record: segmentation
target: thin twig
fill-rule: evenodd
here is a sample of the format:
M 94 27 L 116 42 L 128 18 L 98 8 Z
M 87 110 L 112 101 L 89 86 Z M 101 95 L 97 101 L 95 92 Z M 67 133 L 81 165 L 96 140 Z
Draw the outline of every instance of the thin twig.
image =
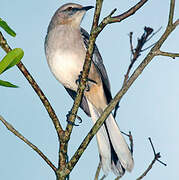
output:
M 97 29 L 98 32 L 101 32 L 107 24 L 113 23 L 120 22 L 124 20 L 135 13 L 137 11 L 149 0 L 142 0 L 140 1 L 135 5 L 127 11 L 123 13 L 120 15 L 119 15 L 112 17 L 112 13 L 116 12 L 114 10 L 109 14 L 111 15 L 109 15 L 102 20 Z
M 133 146 L 134 148 L 133 137 L 131 131 L 129 131 L 129 134 L 125 133 L 126 132 L 121 131 L 121 133 L 128 137 L 130 142 L 130 150 L 132 155 L 133 153 Z
M 142 37 L 138 39 L 138 43 L 135 49 L 133 50 L 132 48 L 131 52 L 132 50 L 133 59 L 132 57 L 131 62 L 129 66 L 126 75 L 125 73 L 125 77 L 124 80 L 123 85 L 127 82 L 129 75 L 130 71 L 132 68 L 138 57 L 140 56 L 141 52 L 142 49 L 146 42 L 148 38 L 151 34 L 153 31 L 153 29 L 149 27 L 145 27 L 144 30 L 144 32 L 142 36 L 140 36 Z M 129 45 L 132 47 L 133 47 L 133 45 Z M 132 40 L 129 41 L 132 42 Z
M 150 37 L 148 38 L 146 42 L 150 41 L 162 28 L 161 26 L 159 29 L 152 33 Z
M 64 139 L 61 141 L 67 145 L 62 147 L 66 148 L 65 147 L 67 148 L 71 135 L 75 121 L 79 106 L 80 106 L 81 100 L 83 96 L 85 88 L 86 88 L 87 80 L 91 64 L 91 58 L 93 53 L 95 41 L 98 34 L 96 33 L 95 29 L 97 28 L 99 20 L 99 18 L 102 6 L 102 0 L 100 1 L 98 0 L 96 3 L 95 12 L 93 20 L 93 24 L 91 29 L 91 33 L 90 33 L 88 49 L 87 50 L 85 60 L 83 67 L 83 69 L 80 80 L 79 85 L 77 91 L 76 97 L 72 107 L 71 112 L 68 119 L 68 123 L 66 128 L 64 136 L 62 138 Z M 65 149 L 60 149 L 59 168 L 58 172 L 59 172 L 63 169 L 61 169 L 64 165 L 64 159 L 66 158 L 66 154 L 65 154 L 67 150 Z M 65 171 L 65 175 L 68 175 L 73 168 L 74 167 L 73 165 L 75 164 L 68 162 L 70 163 L 67 163 L 68 168 L 62 170 Z
M 67 125 L 65 132 L 65 141 L 68 142 L 70 138 L 75 120 L 78 109 L 80 105 L 83 94 L 86 87 L 87 80 L 91 64 L 91 59 L 93 51 L 96 38 L 98 34 L 95 31 L 96 27 L 97 28 L 99 20 L 99 18 L 102 6 L 102 1 L 98 2 L 97 0 L 96 5 L 95 12 L 93 21 L 93 25 L 92 26 L 90 35 L 88 48 L 86 54 L 85 61 L 83 66 L 83 70 L 81 75 L 80 82 L 78 88 L 76 97 L 74 103 L 72 107 L 71 113 L 68 119 L 69 123 Z
M 94 180 L 98 180 L 99 178 L 100 171 L 102 166 L 101 161 L 99 163 L 96 171 Z
M 130 47 L 132 55 L 134 55 L 133 42 L 132 43 L 133 36 L 133 32 L 130 32 L 129 36 L 130 42 Z
M 117 105 L 118 101 L 120 101 L 124 95 L 128 90 L 134 82 L 139 76 L 143 71 L 145 68 L 152 60 L 156 55 L 155 53 L 162 45 L 171 33 L 176 27 L 176 25 L 173 25 L 172 28 L 166 29 L 166 30 L 158 41 L 155 45 L 150 51 L 134 72 L 130 77 L 125 85 L 123 86 L 105 109 L 90 131 L 81 144 L 71 159 L 67 165 L 67 169 L 70 171 L 72 170 L 74 166 L 78 161 L 85 150 L 92 139 L 94 135 L 95 135 L 106 119 L 115 107 Z
M 167 165 L 158 159 L 161 158 L 159 151 L 157 154 L 154 147 L 154 146 L 150 137 L 149 136 L 149 141 L 150 143 L 154 154 L 154 158 L 148 167 L 141 176 L 136 179 L 136 180 L 140 180 L 144 178 L 152 168 L 155 162 L 157 161 L 161 163 L 161 164 L 165 166 Z
M 168 26 L 172 26 L 173 24 L 174 10 L 175 4 L 175 0 L 171 0 L 170 3 L 170 9 L 168 21 Z
M 141 37 L 142 38 L 138 38 L 138 42 L 136 47 L 137 48 L 133 49 L 132 37 L 133 33 L 131 31 L 129 36 L 130 40 L 130 46 L 132 57 L 131 62 L 124 77 L 123 86 L 127 83 L 129 76 L 131 70 L 135 62 L 136 62 L 142 51 L 142 49 L 145 44 L 153 31 L 153 29 L 149 27 L 144 27 L 144 32 Z M 120 101 L 119 101 L 116 106 L 114 112 L 114 118 L 116 117 L 118 109 L 119 109 L 119 105 Z
M 166 56 L 170 57 L 174 59 L 177 57 L 179 57 L 179 53 L 176 53 L 164 52 L 160 50 L 158 50 L 157 52 L 156 50 L 156 55 Z
M 0 115 L 0 122 L 1 120 L 4 125 L 5 125 L 8 130 L 12 132 L 12 133 L 23 141 L 35 151 L 39 154 L 46 163 L 52 168 L 55 173 L 56 173 L 57 168 L 56 168 L 50 160 L 37 148 L 39 147 L 37 147 L 33 144 L 21 134 L 10 124 Z
M 120 176 L 119 176 L 114 179 L 117 180 L 118 180 L 122 177 Z
M 106 177 L 104 174 L 101 179 L 100 177 L 100 180 L 104 180 Z

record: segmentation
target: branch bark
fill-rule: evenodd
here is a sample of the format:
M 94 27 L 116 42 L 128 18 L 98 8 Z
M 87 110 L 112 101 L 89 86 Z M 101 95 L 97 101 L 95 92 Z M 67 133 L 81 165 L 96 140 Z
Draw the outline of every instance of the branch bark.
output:
M 16 136 L 24 142 L 33 149 L 33 150 L 39 154 L 39 157 L 40 155 L 42 159 L 52 168 L 55 173 L 56 173 L 57 168 L 56 168 L 50 160 L 38 149 L 38 147 L 33 144 L 21 134 L 10 124 L 0 115 L 0 120 L 6 127 L 6 128 L 10 131 Z
M 47 98 L 44 94 L 43 92 L 32 76 L 26 68 L 22 62 L 20 62 L 17 66 L 22 73 L 28 81 L 38 96 L 42 102 L 48 113 L 50 117 L 51 118 L 57 133 L 59 140 L 61 135 L 62 136 L 64 131 L 63 130 L 61 124 L 60 124 L 58 119 L 55 113 L 55 112 Z M 8 44 L 6 40 L 0 31 L 0 45 L 5 52 L 7 53 L 11 51 L 12 50 L 10 46 Z
M 80 158 L 84 151 L 87 147 L 93 137 L 97 132 L 100 128 L 106 119 L 115 107 L 119 100 L 120 101 L 124 95 L 128 90 L 134 82 L 139 76 L 143 71 L 145 68 L 152 60 L 157 54 L 156 52 L 157 52 L 168 37 L 171 33 L 175 29 L 178 24 L 174 23 L 171 24 L 173 25 L 167 25 L 167 27 L 165 31 L 161 37 L 158 41 L 150 51 L 141 63 L 136 69 L 125 84 L 124 85 L 119 91 L 113 99 L 106 108 L 99 119 L 97 120 L 95 124 L 89 132 L 88 134 L 83 141 L 67 165 L 67 169 L 69 170 L 69 173 L 73 168 Z M 170 13 L 172 13 L 172 9 L 170 7 Z M 174 0 L 170 0 L 172 1 Z

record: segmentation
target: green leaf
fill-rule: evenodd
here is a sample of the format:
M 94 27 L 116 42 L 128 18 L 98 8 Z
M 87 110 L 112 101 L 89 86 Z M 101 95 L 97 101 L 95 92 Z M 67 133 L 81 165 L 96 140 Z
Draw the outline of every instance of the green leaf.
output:
M 1 27 L 10 35 L 14 37 L 16 36 L 15 30 L 14 32 L 10 27 L 9 27 L 7 23 L 0 18 L 0 27 Z
M 6 81 L 0 80 L 0 86 L 10 87 L 17 88 L 19 87 L 11 83 Z
M 14 49 L 7 54 L 2 60 L 1 62 L 0 60 L 0 74 L 2 73 L 13 66 L 19 63 L 22 58 L 24 54 L 23 50 L 19 48 L 16 48 Z

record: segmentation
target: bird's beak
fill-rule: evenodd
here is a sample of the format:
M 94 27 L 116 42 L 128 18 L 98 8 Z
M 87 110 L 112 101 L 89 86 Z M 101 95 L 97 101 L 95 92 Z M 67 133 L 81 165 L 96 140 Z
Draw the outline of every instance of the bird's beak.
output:
M 87 11 L 95 7 L 93 6 L 84 6 L 86 7 L 82 7 L 81 10 L 83 10 Z

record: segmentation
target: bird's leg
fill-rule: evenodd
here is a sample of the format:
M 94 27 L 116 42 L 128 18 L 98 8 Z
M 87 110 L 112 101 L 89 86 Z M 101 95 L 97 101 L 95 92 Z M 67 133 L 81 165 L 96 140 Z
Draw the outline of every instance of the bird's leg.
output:
M 88 82 L 91 82 L 97 84 L 97 82 L 89 78 L 87 78 L 87 84 L 85 89 L 87 92 L 90 91 L 90 86 Z M 75 81 L 78 86 L 82 77 L 82 71 L 80 71 L 80 75 L 79 75 L 77 80 Z
M 80 118 L 77 114 L 76 116 L 79 121 L 79 124 L 71 123 L 73 122 L 69 121 L 69 117 L 72 112 L 70 110 L 67 115 L 66 114 L 67 120 L 68 123 L 73 125 L 74 126 L 79 126 L 80 122 L 81 124 L 82 122 L 81 116 Z

